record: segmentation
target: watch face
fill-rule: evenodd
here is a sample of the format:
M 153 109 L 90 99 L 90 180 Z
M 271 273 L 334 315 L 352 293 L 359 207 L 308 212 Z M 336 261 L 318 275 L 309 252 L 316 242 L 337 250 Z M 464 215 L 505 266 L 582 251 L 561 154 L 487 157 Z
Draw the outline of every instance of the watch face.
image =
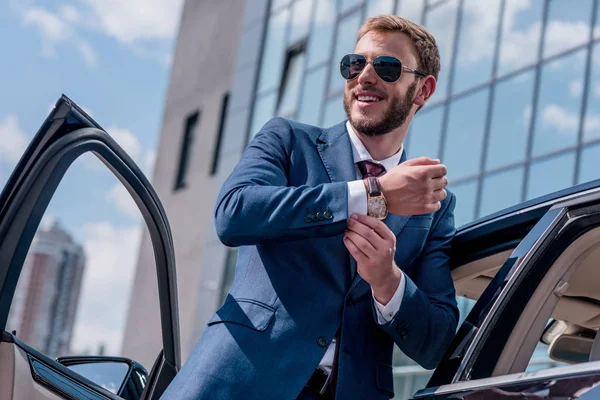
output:
M 376 218 L 383 219 L 387 216 L 387 206 L 385 200 L 383 196 L 379 196 L 377 197 L 373 197 L 368 199 L 368 215 Z

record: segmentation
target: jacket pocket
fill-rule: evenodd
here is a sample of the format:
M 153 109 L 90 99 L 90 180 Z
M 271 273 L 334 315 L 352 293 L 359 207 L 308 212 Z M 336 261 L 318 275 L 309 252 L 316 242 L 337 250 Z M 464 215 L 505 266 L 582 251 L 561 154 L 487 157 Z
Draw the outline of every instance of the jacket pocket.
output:
M 228 322 L 242 325 L 257 331 L 265 331 L 268 327 L 275 314 L 275 309 L 269 305 L 249 299 L 237 299 L 226 303 L 221 307 L 207 324 L 209 326 L 220 323 Z
M 394 395 L 393 382 L 393 371 L 392 366 L 385 364 L 381 363 L 377 363 L 376 374 L 376 383 L 379 390 L 386 392 L 391 399 Z

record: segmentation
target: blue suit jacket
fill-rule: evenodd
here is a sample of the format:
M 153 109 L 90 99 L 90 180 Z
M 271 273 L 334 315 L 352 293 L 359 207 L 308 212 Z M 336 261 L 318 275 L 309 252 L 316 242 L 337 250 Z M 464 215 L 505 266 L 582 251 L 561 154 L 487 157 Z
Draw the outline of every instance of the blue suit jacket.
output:
M 356 180 L 350 141 L 344 123 L 323 129 L 278 118 L 268 122 L 249 144 L 237 166 L 224 184 L 218 198 L 215 215 L 217 232 L 223 243 L 229 246 L 240 246 L 233 285 L 225 303 L 212 318 L 191 355 L 166 392 L 165 399 L 295 399 L 319 363 L 336 331 L 341 325 L 341 342 L 337 386 L 338 399 L 385 399 L 393 397 L 392 356 L 394 342 L 406 354 L 425 368 L 435 368 L 455 333 L 458 316 L 454 288 L 448 265 L 448 250 L 455 231 L 453 217 L 454 197 L 450 192 L 437 213 L 409 217 L 389 215 L 384 221 L 397 237 L 396 263 L 405 273 L 406 287 L 400 310 L 385 326 L 377 323 L 370 287 L 356 272 L 356 263 L 345 248 L 342 239 L 348 216 L 347 181 Z

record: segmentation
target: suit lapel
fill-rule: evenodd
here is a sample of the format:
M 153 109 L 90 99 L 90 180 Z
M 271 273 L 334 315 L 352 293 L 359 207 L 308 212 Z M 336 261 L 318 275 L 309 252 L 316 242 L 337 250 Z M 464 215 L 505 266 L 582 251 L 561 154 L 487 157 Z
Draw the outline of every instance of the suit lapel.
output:
M 349 137 L 346 131 L 345 122 L 324 130 L 321 135 L 317 138 L 316 143 L 317 149 L 331 181 L 332 182 L 344 182 L 356 180 L 356 175 L 352 150 Z

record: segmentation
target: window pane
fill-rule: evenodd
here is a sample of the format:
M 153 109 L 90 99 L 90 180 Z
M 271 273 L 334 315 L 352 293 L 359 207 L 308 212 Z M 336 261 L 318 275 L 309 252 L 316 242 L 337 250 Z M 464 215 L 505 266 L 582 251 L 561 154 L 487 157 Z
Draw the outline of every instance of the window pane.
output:
M 517 204 L 521 202 L 522 185 L 524 176 L 524 167 L 519 167 L 490 175 L 485 177 L 483 181 L 481 203 L 478 217 L 485 216 Z
M 254 108 L 254 112 L 251 125 L 249 134 L 251 139 L 262 127 L 262 126 L 272 118 L 275 109 L 277 97 L 277 92 L 273 92 L 260 98 L 256 100 Z
M 308 51 L 309 60 L 307 65 L 310 67 L 328 60 L 331 54 L 332 38 L 335 24 L 332 22 L 336 19 L 335 0 L 320 0 L 316 2 L 315 17 L 311 34 Z
M 450 113 L 447 133 L 442 158 L 442 162 L 447 165 L 449 179 L 459 179 L 479 172 L 482 150 L 484 125 L 489 93 L 488 88 L 467 97 L 457 100 L 450 104 Z
M 600 45 L 596 44 L 593 49 L 593 68 L 591 69 L 590 82 L 588 86 L 587 102 L 587 106 L 584 126 L 583 139 L 584 141 L 588 141 L 600 138 L 600 54 Z M 583 83 L 581 80 L 573 90 L 583 91 Z
M 475 209 L 477 188 L 477 180 L 455 185 L 450 185 L 449 190 L 456 195 L 456 204 L 454 213 L 455 219 L 455 226 L 458 227 L 472 221 Z
M 298 104 L 300 86 L 303 74 L 305 61 L 305 53 L 303 49 L 299 52 L 292 52 L 289 59 L 287 69 L 284 73 L 284 82 L 282 82 L 281 97 L 279 106 L 278 115 L 288 118 L 293 118 Z
M 437 87 L 430 101 L 438 101 L 447 98 L 447 88 L 451 61 L 454 43 L 454 34 L 456 26 L 457 6 L 457 0 L 451 0 L 440 6 L 435 8 L 426 15 L 426 27 L 434 37 L 439 49 L 441 66 L 437 82 Z
M 530 71 L 505 81 L 498 83 L 495 89 L 494 105 L 492 116 L 486 163 L 487 170 L 499 167 L 524 160 L 526 155 L 527 143 L 531 114 L 531 103 L 533 95 L 534 71 Z
M 276 10 L 280 8 L 289 4 L 290 0 L 272 0 L 271 7 L 271 11 Z
M 441 126 L 444 107 L 437 107 L 432 110 L 423 109 L 417 113 L 412 123 L 407 140 L 407 147 L 406 149 L 408 158 L 417 158 L 423 156 L 434 158 L 438 158 L 439 146 L 441 135 Z
M 527 192 L 527 200 L 551 193 L 572 186 L 573 182 L 574 167 L 575 161 L 575 152 L 571 151 L 564 154 L 532 163 L 530 168 Z
M 351 15 L 340 22 L 338 28 L 336 46 L 333 59 L 331 63 L 330 83 L 329 94 L 343 89 L 346 81 L 341 77 L 339 69 L 339 62 L 345 54 L 353 52 L 356 43 L 357 33 L 361 23 L 360 12 Z
M 488 0 L 484 2 L 480 0 L 464 0 L 463 13 L 456 64 L 456 71 L 454 76 L 453 91 L 456 93 L 485 82 L 491 78 L 493 57 L 496 44 L 496 37 L 499 14 L 500 0 Z
M 327 67 L 324 66 L 307 74 L 305 80 L 302 90 L 303 92 L 297 119 L 301 122 L 313 125 L 318 125 L 318 123 L 323 104 L 324 89 L 326 81 L 327 71 Z
M 308 35 L 308 33 L 313 4 L 313 0 L 297 0 L 292 8 L 292 18 L 290 36 L 288 39 L 288 44 L 294 44 L 303 39 Z
M 534 136 L 533 147 L 533 155 L 540 155 L 576 144 L 579 126 L 581 99 L 581 82 L 583 81 L 585 50 L 544 65 L 542 71 L 541 84 Z
M 285 54 L 285 37 L 286 29 L 290 13 L 288 8 L 274 16 L 270 17 L 263 57 L 262 58 L 258 89 L 259 93 L 270 89 L 276 88 L 280 81 L 280 77 L 283 66 Z
M 384 14 L 392 14 L 394 6 L 394 0 L 368 0 L 367 17 L 369 17 Z
M 595 144 L 597 145 L 588 146 L 583 149 L 581 154 L 580 161 L 580 167 L 579 171 L 578 184 L 600 179 L 600 171 L 598 168 L 598 160 L 600 160 L 600 144 Z
M 352 8 L 353 7 L 357 6 L 360 4 L 362 4 L 362 0 L 341 0 L 341 11 L 342 13 Z
M 325 106 L 322 127 L 329 127 L 345 120 L 347 117 L 343 108 L 343 103 L 341 97 L 336 97 L 327 101 Z
M 410 20 L 417 23 L 421 24 L 423 19 L 424 0 L 397 0 L 398 3 L 397 8 L 397 15 L 401 16 Z
M 506 0 L 505 11 L 502 30 L 502 41 L 500 51 L 499 75 L 503 75 L 532 63 L 536 61 L 541 33 L 541 22 L 543 1 L 538 1 L 524 2 L 520 0 Z
M 560 53 L 569 49 L 588 42 L 590 33 L 590 16 L 592 8 L 592 0 L 577 0 L 576 6 L 574 6 L 573 0 L 552 0 L 549 4 L 550 7 L 545 35 L 544 52 L 544 57 L 548 57 Z

